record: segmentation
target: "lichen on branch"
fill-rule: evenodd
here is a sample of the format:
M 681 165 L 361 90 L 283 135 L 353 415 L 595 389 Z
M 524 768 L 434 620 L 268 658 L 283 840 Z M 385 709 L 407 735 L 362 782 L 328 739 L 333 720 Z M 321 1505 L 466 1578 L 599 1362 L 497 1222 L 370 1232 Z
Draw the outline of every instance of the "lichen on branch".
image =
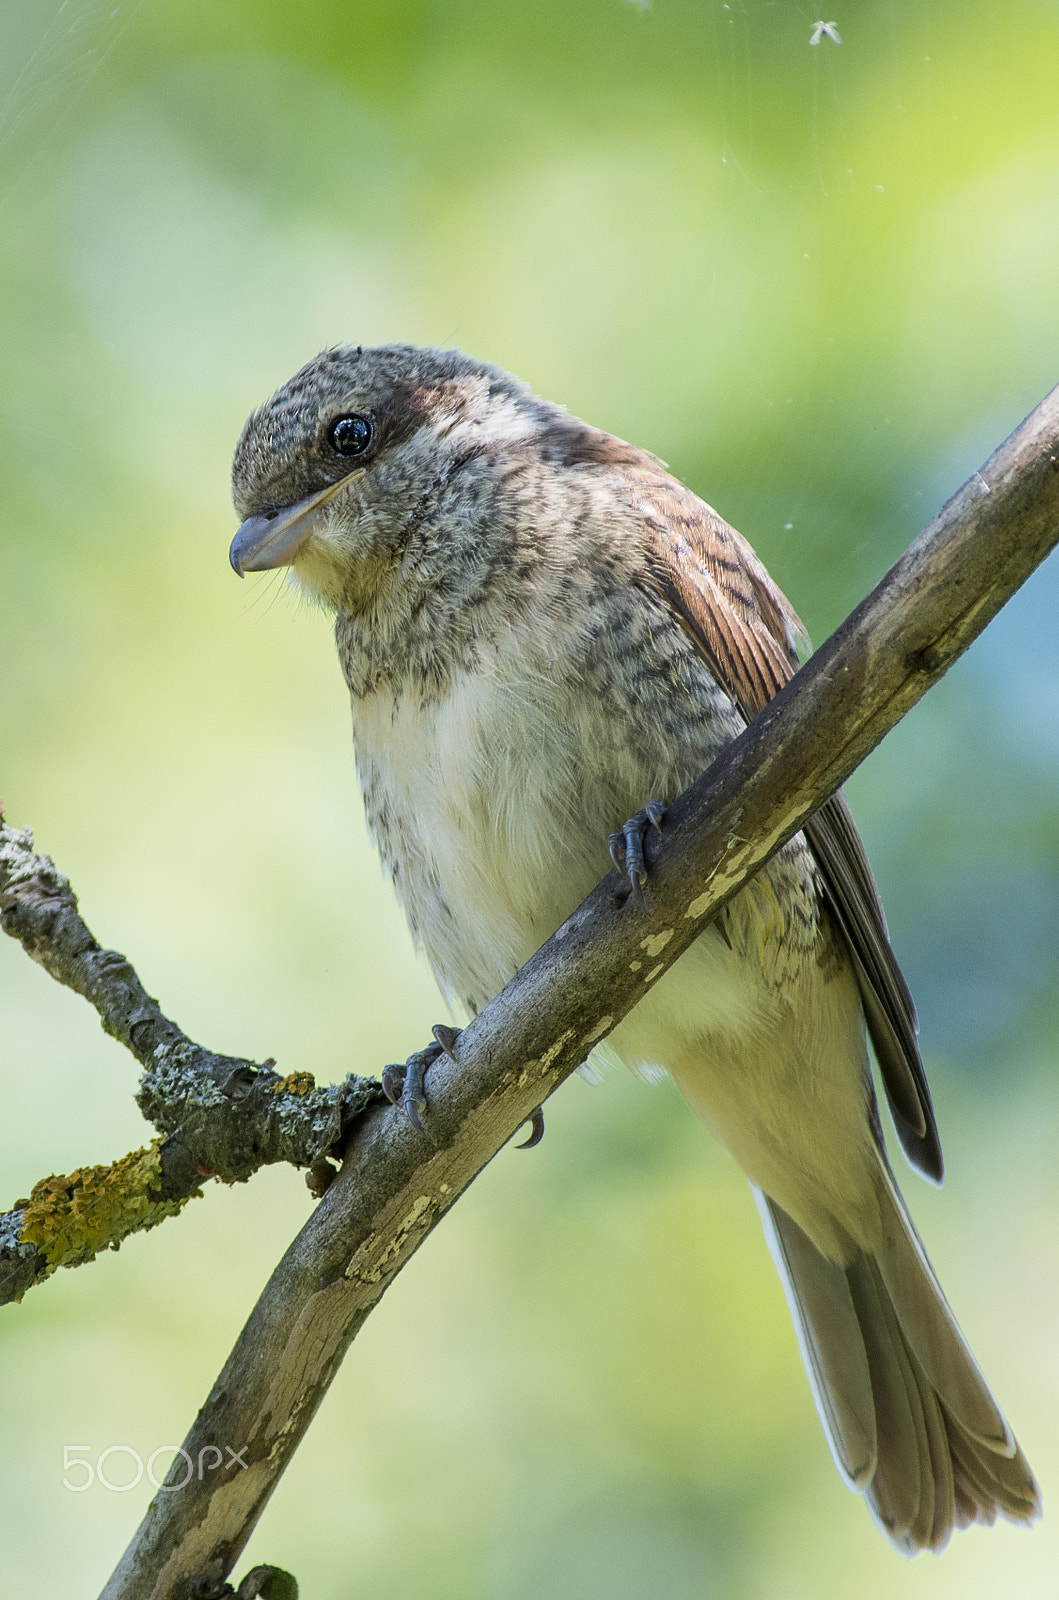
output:
M 17 1299 L 61 1265 L 74 1266 L 177 1213 L 211 1176 L 228 1183 L 246 1181 L 263 1165 L 284 1162 L 310 1169 L 312 1193 L 321 1194 L 327 1180 L 320 1163 L 340 1146 L 353 1120 L 382 1095 L 377 1081 L 351 1074 L 335 1085 L 317 1087 L 311 1073 L 278 1074 L 273 1063 L 219 1055 L 191 1041 L 146 992 L 132 966 L 122 954 L 102 948 L 81 916 L 74 889 L 50 859 L 34 852 L 32 831 L 7 826 L 0 806 L 0 927 L 54 978 L 87 999 L 98 1012 L 104 1030 L 128 1048 L 143 1068 L 135 1099 L 160 1136 L 148 1147 L 105 1166 L 84 1166 L 68 1176 L 43 1178 L 29 1196 L 0 1217 L 0 1304 Z
M 16 1201 L 15 1209 L 22 1212 L 20 1242 L 35 1246 L 47 1264 L 48 1274 L 60 1266 L 78 1266 L 105 1249 L 115 1249 L 133 1231 L 145 1231 L 181 1209 L 187 1200 L 202 1193 L 199 1189 L 173 1201 L 161 1198 L 161 1139 L 154 1139 L 147 1147 L 131 1152 L 110 1165 L 77 1169 L 69 1175 L 53 1176 L 37 1181 L 28 1199 Z

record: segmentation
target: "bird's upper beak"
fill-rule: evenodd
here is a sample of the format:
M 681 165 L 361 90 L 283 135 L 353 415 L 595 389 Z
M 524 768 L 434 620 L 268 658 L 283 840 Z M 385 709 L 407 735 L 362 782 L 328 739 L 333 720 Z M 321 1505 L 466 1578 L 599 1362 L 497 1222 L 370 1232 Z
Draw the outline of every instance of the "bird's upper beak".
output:
M 302 548 L 316 529 L 321 511 L 365 469 L 359 468 L 331 485 L 278 512 L 254 515 L 246 519 L 239 528 L 230 546 L 229 557 L 233 570 L 241 577 L 248 571 L 261 571 L 293 564 Z

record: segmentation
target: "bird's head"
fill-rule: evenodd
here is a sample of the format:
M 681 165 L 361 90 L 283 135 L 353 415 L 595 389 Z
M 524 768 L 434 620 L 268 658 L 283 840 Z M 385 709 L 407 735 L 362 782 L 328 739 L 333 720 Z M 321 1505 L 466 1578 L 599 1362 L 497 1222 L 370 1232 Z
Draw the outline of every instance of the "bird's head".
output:
M 482 498 L 488 473 L 474 468 L 533 435 L 545 406 L 508 373 L 456 351 L 397 345 L 370 349 L 343 345 L 320 353 L 247 419 L 232 462 L 232 499 L 243 522 L 230 547 L 230 561 L 239 575 L 289 565 L 305 590 L 335 610 L 361 611 L 397 578 L 411 538 L 445 495 L 451 527 L 453 502 L 463 502 L 469 519 Z
M 337 346 L 318 355 L 247 419 L 233 461 L 233 500 L 243 521 L 230 547 L 230 561 L 237 574 L 286 566 L 293 568 L 301 587 L 333 609 L 356 612 L 369 606 L 398 579 L 413 535 L 445 496 L 450 528 L 461 523 L 451 510 L 462 503 L 467 524 L 485 493 L 487 474 L 474 467 L 533 434 L 546 407 L 511 375 L 454 351 L 391 345 L 373 349 Z

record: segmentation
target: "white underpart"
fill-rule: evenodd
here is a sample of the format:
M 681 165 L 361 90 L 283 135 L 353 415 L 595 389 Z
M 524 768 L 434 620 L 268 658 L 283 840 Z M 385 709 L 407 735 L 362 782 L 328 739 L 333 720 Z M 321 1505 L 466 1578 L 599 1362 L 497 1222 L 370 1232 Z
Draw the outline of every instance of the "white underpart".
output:
M 618 772 L 610 750 L 605 773 L 586 773 L 593 731 L 579 725 L 579 713 L 545 677 L 516 676 L 511 663 L 527 656 L 515 635 L 498 649 L 495 667 L 457 677 L 446 698 L 425 708 L 386 690 L 359 701 L 354 708 L 356 754 L 370 821 L 390 865 L 397 859 L 396 889 L 442 986 L 455 999 L 480 1010 L 608 871 L 607 835 L 649 797 L 650 777 L 634 752 Z M 762 882 L 751 886 L 728 911 L 733 950 L 710 928 L 611 1035 L 608 1044 L 633 1069 L 656 1063 L 672 1074 L 691 1106 L 747 1171 L 831 1255 L 842 1252 L 842 1230 L 869 1247 L 877 1227 L 878 1164 L 867 1116 L 867 1067 L 856 987 L 848 967 L 829 973 L 804 953 L 795 958 L 784 939 L 775 896 Z

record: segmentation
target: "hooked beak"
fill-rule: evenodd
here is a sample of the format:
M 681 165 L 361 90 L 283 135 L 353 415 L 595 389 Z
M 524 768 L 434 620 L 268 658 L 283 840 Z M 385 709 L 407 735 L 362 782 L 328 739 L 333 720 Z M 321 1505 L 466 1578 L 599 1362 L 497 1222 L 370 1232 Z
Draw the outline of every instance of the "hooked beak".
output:
M 304 545 L 316 529 L 320 512 L 365 469 L 359 468 L 334 483 L 279 512 L 251 516 L 241 524 L 230 546 L 229 558 L 233 569 L 240 578 L 248 571 L 260 571 L 292 565 Z

